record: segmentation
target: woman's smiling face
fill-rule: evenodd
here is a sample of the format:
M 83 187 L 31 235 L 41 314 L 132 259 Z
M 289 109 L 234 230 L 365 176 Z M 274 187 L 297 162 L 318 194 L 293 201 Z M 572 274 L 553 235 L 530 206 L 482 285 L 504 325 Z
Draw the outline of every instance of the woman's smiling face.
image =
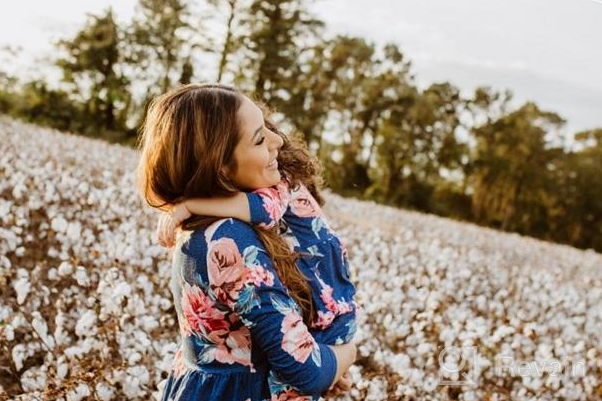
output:
M 276 159 L 279 151 L 283 144 L 283 139 L 277 134 L 267 128 L 264 123 L 263 111 L 247 97 L 243 95 L 243 101 L 237 112 L 237 116 L 241 133 L 241 137 L 234 151 L 234 157 L 237 167 L 234 173 L 229 174 L 230 179 L 240 190 L 252 190 L 269 187 L 277 184 L 281 179 L 281 175 L 278 169 L 278 163 Z

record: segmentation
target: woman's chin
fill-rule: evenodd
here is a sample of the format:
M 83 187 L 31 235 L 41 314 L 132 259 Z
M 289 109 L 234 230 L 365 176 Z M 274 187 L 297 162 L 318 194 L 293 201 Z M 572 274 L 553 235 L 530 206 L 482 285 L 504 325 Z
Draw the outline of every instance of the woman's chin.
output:
M 275 169 L 276 170 L 268 170 L 268 173 L 266 177 L 270 183 L 268 186 L 271 186 L 276 185 L 280 182 L 281 178 L 281 174 L 279 170 Z

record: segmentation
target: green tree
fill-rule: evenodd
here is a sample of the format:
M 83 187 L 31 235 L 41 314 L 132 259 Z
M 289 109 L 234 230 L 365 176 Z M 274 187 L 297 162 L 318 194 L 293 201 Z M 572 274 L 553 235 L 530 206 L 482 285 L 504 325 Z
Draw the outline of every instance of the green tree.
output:
M 73 38 L 59 41 L 58 46 L 65 54 L 56 62 L 63 72 L 63 82 L 67 83 L 69 88 L 68 92 L 78 101 L 84 104 L 84 114 L 92 126 L 112 131 L 125 130 L 125 119 L 130 100 L 130 96 L 127 87 L 129 83 L 122 71 L 122 55 L 120 47 L 120 32 L 113 15 L 111 7 L 101 16 L 89 15 L 89 19 L 83 29 Z
M 551 166 L 548 194 L 545 205 L 549 211 L 547 218 L 548 227 L 546 233 L 548 238 L 556 241 L 568 243 L 581 248 L 591 248 L 602 251 L 602 185 L 602 128 L 577 132 L 574 137 L 577 145 L 582 146 L 581 150 L 569 152 Z
M 158 88 L 149 90 L 153 94 L 163 93 L 170 89 L 182 70 L 187 58 L 181 54 L 186 40 L 184 33 L 191 28 L 188 19 L 190 15 L 189 4 L 184 0 L 139 0 L 137 6 L 137 12 L 128 30 L 128 60 L 135 68 L 137 74 L 147 80 L 147 85 Z
M 214 7 L 218 14 L 225 14 L 225 31 L 222 48 L 218 55 L 219 55 L 219 62 L 217 74 L 217 82 L 221 82 L 227 69 L 228 58 L 233 52 L 236 46 L 237 37 L 235 34 L 235 30 L 240 28 L 240 20 L 243 9 L 241 6 L 242 1 L 238 0 L 208 0 L 208 3 Z
M 267 102 L 273 107 L 279 110 L 289 100 L 291 88 L 295 85 L 297 78 L 293 73 L 295 69 L 291 67 L 300 60 L 304 60 L 306 54 L 317 39 L 318 32 L 323 28 L 324 23 L 311 15 L 308 10 L 309 0 L 254 0 L 245 14 L 241 17 L 240 32 L 235 41 L 235 48 L 241 55 L 238 66 L 238 72 L 235 78 L 235 83 L 245 89 L 253 91 L 258 99 Z
M 335 39 L 328 50 L 324 68 L 323 82 L 329 83 L 326 91 L 332 111 L 330 117 L 336 121 L 338 130 L 334 130 L 339 144 L 334 152 L 322 152 L 322 157 L 329 169 L 331 183 L 336 189 L 349 194 L 373 196 L 375 188 L 369 189 L 373 183 L 370 175 L 371 165 L 375 162 L 377 149 L 383 127 L 393 115 L 398 116 L 405 113 L 412 102 L 415 90 L 409 71 L 410 65 L 396 46 L 392 44 L 385 46 L 380 56 L 374 46 L 360 38 L 340 36 Z M 338 154 L 340 161 L 335 161 L 331 153 Z M 325 144 L 321 137 L 320 148 Z
M 559 132 L 565 121 L 555 113 L 540 110 L 535 104 L 528 102 L 517 110 L 496 120 L 475 128 L 473 134 L 477 141 L 472 180 L 474 191 L 472 195 L 474 217 L 476 221 L 499 227 L 503 230 L 522 230 L 531 217 L 528 212 L 528 203 L 541 203 L 544 190 L 542 186 L 546 176 L 546 166 L 563 154 L 563 149 L 551 146 L 545 135 L 551 131 Z

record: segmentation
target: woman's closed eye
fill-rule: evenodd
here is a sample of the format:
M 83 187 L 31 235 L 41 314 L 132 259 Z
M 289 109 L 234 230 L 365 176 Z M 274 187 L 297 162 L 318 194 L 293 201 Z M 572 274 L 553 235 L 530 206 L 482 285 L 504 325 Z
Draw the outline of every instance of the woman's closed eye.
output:
M 262 136 L 260 140 L 256 143 L 256 145 L 260 145 L 264 142 L 265 138 L 265 136 Z

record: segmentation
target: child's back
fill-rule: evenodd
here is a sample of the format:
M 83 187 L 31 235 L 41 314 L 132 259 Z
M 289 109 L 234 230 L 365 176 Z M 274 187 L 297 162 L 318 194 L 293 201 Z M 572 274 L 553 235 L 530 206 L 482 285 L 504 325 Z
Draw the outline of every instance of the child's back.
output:
M 330 227 L 320 206 L 307 188 L 301 184 L 296 188 L 289 187 L 284 180 L 277 187 L 265 188 L 246 194 L 249 202 L 251 222 L 266 227 L 272 227 L 278 223 L 282 235 L 286 238 L 292 250 L 301 253 L 302 257 L 296 262 L 300 269 L 309 280 L 317 312 L 317 318 L 310 326 L 311 333 L 317 339 L 327 344 L 337 344 L 349 342 L 354 336 L 356 329 L 357 304 L 354 299 L 356 289 L 350 278 L 346 248 L 335 232 Z

